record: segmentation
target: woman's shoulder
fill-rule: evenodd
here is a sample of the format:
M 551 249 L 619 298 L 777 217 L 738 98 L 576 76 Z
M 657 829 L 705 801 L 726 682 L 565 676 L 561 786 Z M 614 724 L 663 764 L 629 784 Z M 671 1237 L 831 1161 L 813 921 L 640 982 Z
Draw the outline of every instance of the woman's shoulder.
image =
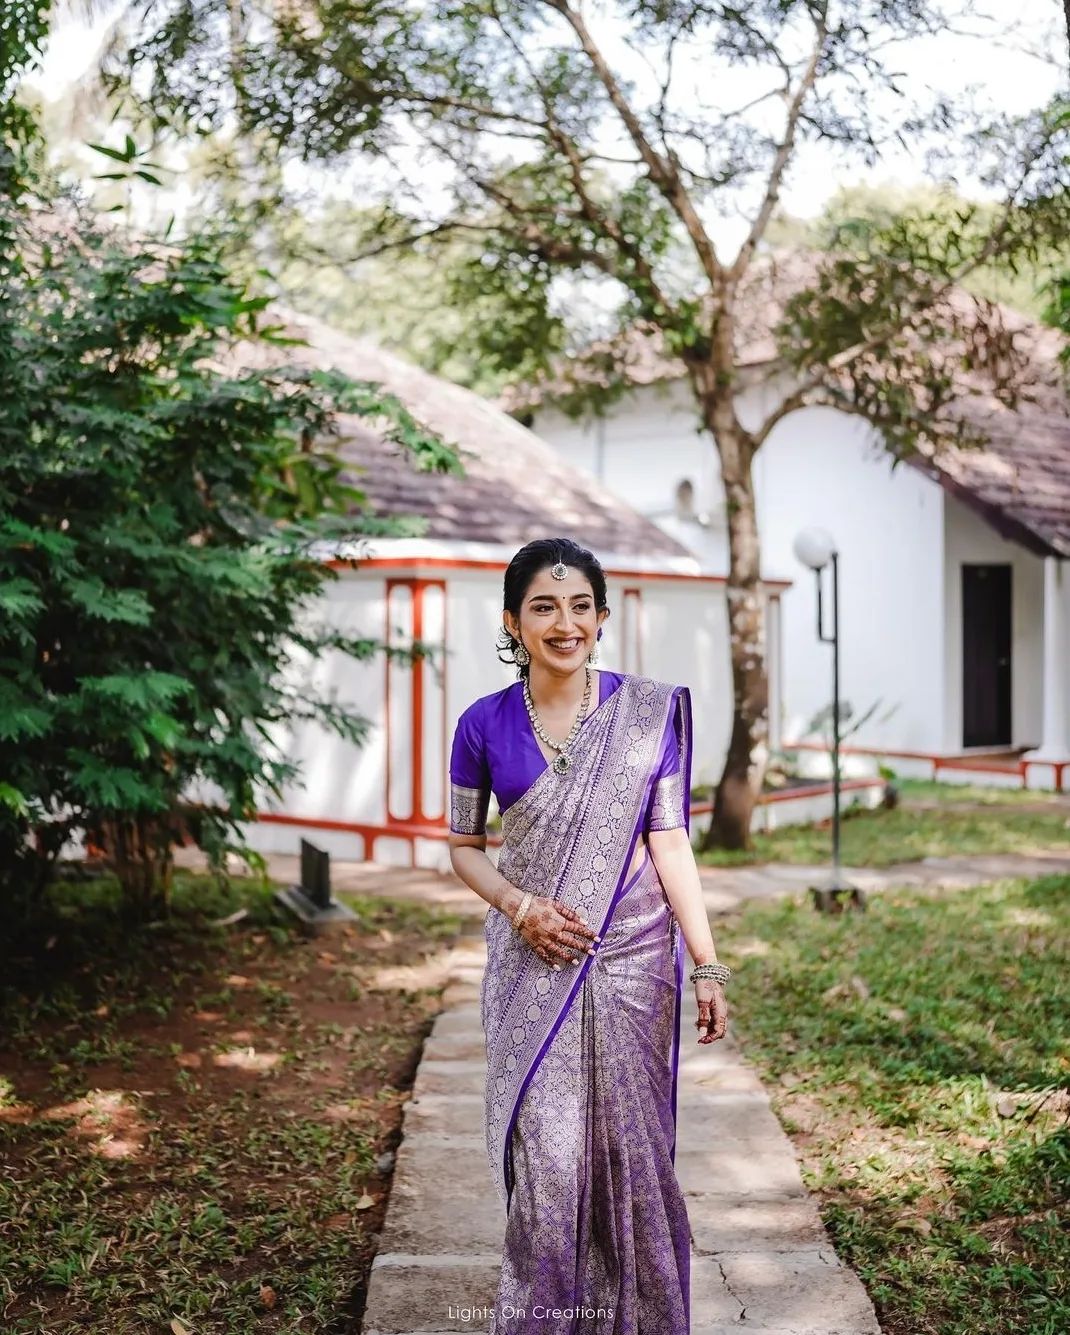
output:
M 481 723 L 488 715 L 493 716 L 520 687 L 519 680 L 497 691 L 476 698 L 463 710 L 458 719 L 458 723 L 464 723 L 469 725 Z

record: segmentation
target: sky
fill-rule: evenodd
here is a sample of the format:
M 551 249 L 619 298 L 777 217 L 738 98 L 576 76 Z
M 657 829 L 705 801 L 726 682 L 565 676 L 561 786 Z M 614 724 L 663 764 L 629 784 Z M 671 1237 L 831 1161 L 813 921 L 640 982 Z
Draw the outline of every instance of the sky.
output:
M 897 66 L 912 86 L 937 89 L 953 97 L 973 85 L 981 98 L 1007 112 L 1021 112 L 1047 102 L 1066 80 L 1066 44 L 1060 0 L 994 0 L 999 12 L 1013 14 L 1013 24 L 994 37 L 988 28 L 983 40 L 951 33 L 898 47 Z M 873 169 L 854 162 L 849 167 L 826 150 L 808 145 L 798 158 L 782 192 L 781 203 L 788 212 L 804 218 L 815 215 L 833 192 L 842 185 L 894 180 L 904 184 L 925 180 L 917 153 L 890 153 Z M 106 14 L 94 26 L 73 19 L 60 26 L 51 40 L 42 69 L 32 81 L 52 98 L 90 67 L 97 56 L 106 25 Z M 740 87 L 739 71 L 717 75 L 716 96 L 731 106 L 754 86 Z M 720 240 L 727 245 L 742 238 L 744 225 L 741 219 L 720 218 Z M 976 196 L 985 193 L 979 183 L 961 179 L 962 192 Z M 1047 60 L 1024 53 L 1024 47 L 1047 52 Z M 618 59 L 627 60 L 627 53 L 620 47 Z M 697 62 L 697 79 L 702 80 L 701 62 Z M 612 46 L 611 32 L 604 39 Z

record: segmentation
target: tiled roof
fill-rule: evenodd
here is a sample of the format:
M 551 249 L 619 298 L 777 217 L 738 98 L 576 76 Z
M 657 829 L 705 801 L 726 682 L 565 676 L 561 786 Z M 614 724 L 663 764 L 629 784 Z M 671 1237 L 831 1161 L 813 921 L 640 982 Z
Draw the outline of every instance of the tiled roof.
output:
M 352 481 L 366 492 L 375 514 L 386 516 L 416 515 L 428 521 L 421 537 L 495 544 L 522 544 L 538 537 L 569 536 L 599 554 L 694 560 L 691 552 L 587 475 L 569 464 L 561 455 L 501 409 L 475 393 L 430 374 L 367 341 L 351 337 L 312 318 L 274 309 L 271 317 L 286 326 L 286 332 L 306 339 L 309 347 L 288 347 L 280 354 L 256 344 L 255 361 L 285 360 L 339 370 L 355 379 L 375 382 L 394 394 L 420 423 L 458 449 L 466 472 L 463 476 L 419 471 L 406 450 L 385 441 L 358 417 L 341 418 L 341 438 L 332 445 L 339 455 L 359 468 Z
M 924 452 L 905 456 L 905 461 L 933 478 L 952 495 L 980 515 L 1004 537 L 1040 554 L 1070 558 L 1070 414 L 1065 396 L 1054 393 L 1039 403 L 1022 402 L 1013 410 L 994 400 L 972 402 L 968 410 L 971 419 L 987 438 L 984 448 L 963 449 L 944 447 L 936 457 Z
M 930 476 L 1006 537 L 1038 553 L 1070 557 L 1070 396 L 1059 357 L 1067 342 L 1061 334 L 1003 306 L 999 314 L 1026 366 L 1028 384 L 1015 409 L 978 393 L 976 379 L 964 377 L 959 410 L 978 430 L 986 444 L 972 448 L 943 446 L 937 455 L 923 443 L 903 460 Z M 612 343 L 593 344 L 589 352 L 562 365 L 556 377 L 549 382 L 511 387 L 501 404 L 515 412 L 566 396 L 574 386 L 605 383 L 604 363 L 610 350 L 625 366 L 627 380 L 638 387 L 681 378 L 687 373 L 681 361 L 665 351 L 660 335 L 632 328 Z M 816 258 L 806 254 L 776 255 L 751 270 L 737 328 L 737 363 L 744 368 L 771 365 L 777 356 L 773 330 L 787 295 L 811 284 L 816 273 Z M 975 305 L 972 296 L 954 289 L 946 299 L 962 313 Z

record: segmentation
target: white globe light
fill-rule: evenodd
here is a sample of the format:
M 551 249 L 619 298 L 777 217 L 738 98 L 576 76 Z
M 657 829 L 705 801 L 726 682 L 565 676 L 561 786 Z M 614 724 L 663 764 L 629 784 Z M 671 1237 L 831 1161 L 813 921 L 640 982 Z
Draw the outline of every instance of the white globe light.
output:
M 822 569 L 828 562 L 836 549 L 834 541 L 828 532 L 819 528 L 807 528 L 798 534 L 793 545 L 793 551 L 799 561 L 815 571 Z

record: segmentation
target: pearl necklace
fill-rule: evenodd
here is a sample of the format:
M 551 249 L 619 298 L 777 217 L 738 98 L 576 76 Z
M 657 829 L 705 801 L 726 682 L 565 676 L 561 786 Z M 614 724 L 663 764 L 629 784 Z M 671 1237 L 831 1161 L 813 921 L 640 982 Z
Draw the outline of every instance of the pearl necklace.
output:
M 523 689 L 525 705 L 534 730 L 538 737 L 551 748 L 559 752 L 552 764 L 552 768 L 556 774 L 565 774 L 572 766 L 572 757 L 567 753 L 578 732 L 582 721 L 586 713 L 592 690 L 592 674 L 590 666 L 585 666 L 586 685 L 579 709 L 570 731 L 564 741 L 557 741 L 549 736 L 540 721 L 533 702 L 527 677 L 523 677 Z

